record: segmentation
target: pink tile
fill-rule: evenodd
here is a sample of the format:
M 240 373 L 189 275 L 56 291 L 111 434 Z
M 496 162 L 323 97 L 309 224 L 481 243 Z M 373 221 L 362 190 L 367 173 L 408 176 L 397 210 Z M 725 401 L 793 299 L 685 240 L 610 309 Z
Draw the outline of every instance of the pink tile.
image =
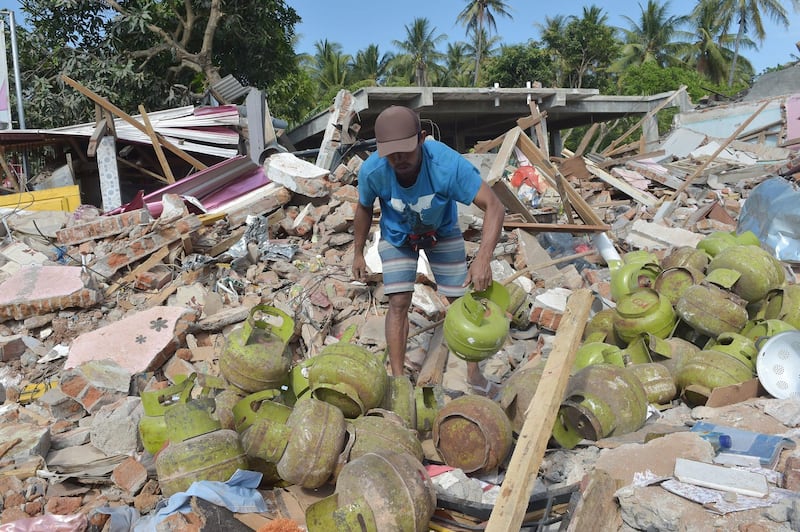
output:
M 24 302 L 29 304 L 38 299 L 50 299 L 56 297 L 67 296 L 85 287 L 80 277 L 81 267 L 65 266 L 29 266 L 22 268 L 0 285 L 0 305 Z
M 130 314 L 121 320 L 91 332 L 83 334 L 76 338 L 71 345 L 65 368 L 72 368 L 90 360 L 111 359 L 133 374 L 156 369 L 173 353 L 181 341 L 176 339 L 176 325 L 186 315 L 193 314 L 193 310 L 183 307 L 158 306 L 134 314 Z M 181 327 L 182 332 L 186 327 Z

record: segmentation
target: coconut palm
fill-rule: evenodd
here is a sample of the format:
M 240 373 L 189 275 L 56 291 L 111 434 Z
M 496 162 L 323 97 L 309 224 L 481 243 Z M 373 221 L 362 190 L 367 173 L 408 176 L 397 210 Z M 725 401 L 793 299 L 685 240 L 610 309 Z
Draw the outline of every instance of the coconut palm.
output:
M 347 77 L 348 65 L 351 59 L 349 55 L 343 53 L 341 44 L 324 39 L 314 43 L 315 52 L 313 56 L 302 56 L 302 63 L 309 71 L 312 79 L 317 82 L 320 94 L 326 93 L 332 89 L 343 88 Z
M 766 36 L 762 15 L 765 15 L 775 22 L 786 27 L 790 26 L 787 12 L 780 0 L 722 0 L 720 10 L 725 18 L 727 30 L 727 24 L 736 24 L 738 28 L 734 49 L 734 53 L 728 79 L 728 86 L 733 84 L 739 53 L 745 34 L 752 33 L 761 44 Z M 800 0 L 791 0 L 795 9 L 800 8 Z
M 624 40 L 621 56 L 609 69 L 614 72 L 623 72 L 627 67 L 654 60 L 659 66 L 665 67 L 677 63 L 676 56 L 679 45 L 674 40 L 680 26 L 686 22 L 687 16 L 676 16 L 668 15 L 669 5 L 668 1 L 661 4 L 654 0 L 648 0 L 646 7 L 639 6 L 641 12 L 638 22 L 627 16 L 622 16 L 629 24 L 629 29 L 619 28 Z
M 474 85 L 477 86 L 482 56 L 485 42 L 482 41 L 486 29 L 489 34 L 496 31 L 496 27 L 495 14 L 511 18 L 509 8 L 503 0 L 467 0 L 467 4 L 457 17 L 457 21 L 465 26 L 468 34 L 471 30 L 474 35 L 478 37 L 477 46 L 477 51 L 475 61 Z
M 350 66 L 350 73 L 352 81 L 372 81 L 374 85 L 381 85 L 387 76 L 390 63 L 394 56 L 391 52 L 381 55 L 377 45 L 371 44 L 366 49 L 358 51 Z
M 397 54 L 393 63 L 399 70 L 406 70 L 412 73 L 411 77 L 418 87 L 429 86 L 429 71 L 438 69 L 437 63 L 445 56 L 436 50 L 437 45 L 448 37 L 443 34 L 436 35 L 436 28 L 430 26 L 430 21 L 426 18 L 415 18 L 411 25 L 405 25 L 407 35 L 404 41 L 394 40 L 392 44 L 405 53 Z
M 438 86 L 463 87 L 468 87 L 472 76 L 473 56 L 470 52 L 470 47 L 467 43 L 460 41 L 454 43 L 448 43 L 446 56 L 445 56 L 442 70 L 436 82 Z
M 727 33 L 724 14 L 719 11 L 719 0 L 700 0 L 692 12 L 688 22 L 691 31 L 685 34 L 691 42 L 684 43 L 680 56 L 684 63 L 715 83 L 719 84 L 724 83 L 730 69 L 733 68 L 734 46 L 737 38 L 736 34 Z M 738 67 L 742 76 L 747 77 L 752 74 L 752 67 L 746 59 L 742 59 Z M 740 46 L 748 49 L 755 48 L 755 43 L 745 36 L 740 42 Z

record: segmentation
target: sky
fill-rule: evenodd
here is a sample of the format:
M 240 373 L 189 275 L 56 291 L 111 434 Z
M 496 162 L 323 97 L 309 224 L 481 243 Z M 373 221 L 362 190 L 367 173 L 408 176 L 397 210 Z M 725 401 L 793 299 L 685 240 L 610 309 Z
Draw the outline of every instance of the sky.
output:
M 446 43 L 466 39 L 464 27 L 455 22 L 457 16 L 466 5 L 466 0 L 286 0 L 286 4 L 294 8 L 302 20 L 294 29 L 299 36 L 297 53 L 314 53 L 314 43 L 324 39 L 341 44 L 344 53 L 354 55 L 371 44 L 378 44 L 380 52 L 398 51 L 391 42 L 405 39 L 406 33 L 405 26 L 410 26 L 415 18 L 426 17 L 439 34 L 448 35 L 442 45 L 442 51 L 446 51 Z M 497 33 L 504 44 L 521 44 L 530 39 L 539 39 L 540 33 L 537 24 L 544 24 L 546 17 L 581 15 L 584 6 L 596 5 L 601 7 L 608 14 L 609 25 L 628 28 L 630 24 L 622 17 L 626 15 L 638 23 L 641 12 L 640 5 L 646 6 L 647 0 L 596 0 L 592 2 L 580 0 L 504 0 L 513 18 L 496 17 Z M 758 51 L 745 51 L 744 55 L 750 60 L 757 74 L 768 68 L 791 61 L 793 55 L 800 55 L 794 43 L 800 40 L 800 13 L 792 9 L 790 0 L 782 0 L 790 22 L 788 29 L 765 19 L 767 36 Z M 668 11 L 670 15 L 683 15 L 690 12 L 698 0 L 671 0 Z M 24 24 L 23 15 L 16 0 L 2 0 L 0 10 L 15 10 L 16 24 Z
M 294 28 L 299 36 L 297 53 L 315 53 L 314 43 L 325 39 L 341 44 L 344 53 L 352 55 L 372 44 L 377 44 L 381 53 L 398 50 L 391 42 L 405 39 L 406 33 L 405 27 L 410 26 L 415 18 L 427 18 L 438 34 L 446 34 L 440 51 L 446 51 L 446 42 L 466 41 L 465 28 L 455 22 L 457 16 L 467 4 L 467 0 L 402 0 L 398 1 L 372 0 L 287 0 L 287 4 L 296 10 L 302 21 Z M 513 19 L 496 16 L 497 33 L 504 44 L 520 44 L 540 37 L 540 30 L 536 24 L 544 24 L 546 17 L 575 15 L 581 17 L 584 6 L 597 5 L 608 14 L 608 23 L 613 26 L 629 28 L 625 15 L 638 23 L 641 15 L 640 4 L 645 7 L 648 0 L 596 0 L 592 2 L 568 0 L 555 1 L 505 0 Z M 758 51 L 745 50 L 744 55 L 750 60 L 757 74 L 766 68 L 792 61 L 792 55 L 800 55 L 794 43 L 800 40 L 800 13 L 792 9 L 790 0 L 782 0 L 791 25 L 786 29 L 765 19 L 767 36 Z M 671 0 L 667 14 L 677 16 L 688 14 L 696 4 L 696 0 Z

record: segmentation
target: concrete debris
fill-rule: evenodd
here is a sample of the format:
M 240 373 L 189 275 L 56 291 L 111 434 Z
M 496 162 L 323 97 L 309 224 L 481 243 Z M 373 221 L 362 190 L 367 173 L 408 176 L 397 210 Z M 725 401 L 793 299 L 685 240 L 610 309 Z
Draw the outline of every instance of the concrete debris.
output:
M 397 418 L 418 437 L 440 502 L 436 529 L 477 529 L 509 498 L 502 485 L 525 481 L 531 492 L 527 515 L 539 514 L 546 530 L 791 530 L 800 526 L 799 382 L 784 394 L 759 388 L 758 375 L 780 370 L 756 365 L 763 338 L 799 328 L 796 262 L 776 262 L 769 274 L 755 275 L 747 253 L 725 260 L 725 249 L 752 244 L 737 226 L 751 190 L 768 179 L 799 179 L 797 115 L 800 95 L 775 97 L 743 132 L 731 134 L 764 103 L 758 100 L 697 108 L 677 114 L 673 129 L 658 142 L 622 144 L 622 137 L 604 152 L 591 151 L 587 137 L 579 150 L 548 157 L 541 114 L 519 118 L 539 131 L 533 140 L 519 126 L 477 146 L 469 155 L 508 210 L 491 266 L 496 281 L 508 290 L 511 330 L 502 349 L 479 364 L 497 405 L 521 401 L 527 427 L 554 423 L 547 455 L 524 458 L 529 469 L 509 467 L 525 450 L 516 446 L 494 471 L 478 476 L 448 466 L 432 441 L 436 411 L 457 397 L 482 392 L 467 384 L 467 362 L 449 352 L 442 328 L 449 302 L 438 294 L 429 264 L 421 257 L 413 296 L 405 382 L 393 382 L 372 414 Z M 353 282 L 350 271 L 359 168 L 374 146 L 358 143 L 359 121 L 349 92 L 338 95 L 317 159 L 273 145 L 262 158 L 237 155 L 106 213 L 88 204 L 57 218 L 46 211 L 5 212 L 0 263 L 0 522 L 54 527 L 75 517 L 74 530 L 113 530 L 119 512 L 133 519 L 152 516 L 165 498 L 159 486 L 167 474 L 159 457 L 191 443 L 184 455 L 208 463 L 169 475 L 217 483 L 231 478 L 224 466 L 243 461 L 263 475 L 259 489 L 270 511 L 225 514 L 234 528 L 251 529 L 282 523 L 306 530 L 306 508 L 333 492 L 337 471 L 315 492 L 281 484 L 274 448 L 252 451 L 254 435 L 274 434 L 304 397 L 353 397 L 345 363 L 332 366 L 338 380 L 311 392 L 308 383 L 318 354 L 355 344 L 375 360 L 385 361 L 387 305 L 378 253 L 379 229 L 373 224 L 366 257 L 371 274 L 366 283 Z M 740 304 L 749 324 L 712 337 L 663 293 L 678 300 L 690 287 L 705 290 L 695 301 L 704 306 L 725 289 L 725 305 L 738 304 L 745 283 L 764 284 L 765 299 Z M 583 400 L 578 367 L 550 368 L 548 360 L 574 360 L 579 349 L 582 363 L 599 364 L 618 376 L 599 388 L 613 399 L 655 397 L 670 385 L 676 394 L 661 404 L 640 404 L 637 412 L 592 411 L 605 397 Z M 721 438 L 690 429 L 704 422 L 782 439 L 780 448 L 743 450 L 737 465 L 719 463 Z M 264 389 L 246 390 L 228 381 L 234 369 L 248 378 L 266 366 L 261 360 L 251 366 L 230 357 L 254 345 L 289 368 Z M 158 526 L 184 530 L 207 521 L 210 503 L 191 499 L 188 514 L 171 514 Z M 469 259 L 476 253 L 482 213 L 459 210 Z M 713 358 L 740 378 L 717 384 L 703 378 L 722 369 L 702 363 Z M 576 324 L 573 295 L 588 292 L 589 319 Z M 521 166 L 533 166 L 539 187 L 512 179 Z M 627 415 L 642 417 L 635 430 L 615 430 Z M 558 382 L 568 386 L 568 397 L 544 397 Z M 703 252 L 700 266 L 677 253 Z M 727 286 L 710 273 L 735 271 Z M 727 305 L 700 313 L 715 318 L 728 311 Z M 595 235 L 607 235 L 612 246 L 597 248 Z M 282 330 L 275 315 L 291 317 Z M 741 469 L 744 462 L 759 466 L 755 472 Z M 743 478 L 758 488 L 743 492 Z M 763 494 L 756 504 L 742 498 Z M 569 341 L 580 347 L 565 353 Z

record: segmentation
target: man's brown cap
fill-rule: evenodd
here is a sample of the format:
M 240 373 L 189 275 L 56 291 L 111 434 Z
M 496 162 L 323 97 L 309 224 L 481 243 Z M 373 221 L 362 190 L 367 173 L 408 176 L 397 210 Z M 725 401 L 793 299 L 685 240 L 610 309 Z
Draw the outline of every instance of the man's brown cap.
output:
M 417 147 L 419 135 L 421 129 L 418 115 L 412 109 L 402 106 L 390 106 L 379 114 L 375 123 L 375 136 L 377 144 L 377 150 L 380 157 L 385 157 L 390 154 L 400 152 L 411 152 Z

